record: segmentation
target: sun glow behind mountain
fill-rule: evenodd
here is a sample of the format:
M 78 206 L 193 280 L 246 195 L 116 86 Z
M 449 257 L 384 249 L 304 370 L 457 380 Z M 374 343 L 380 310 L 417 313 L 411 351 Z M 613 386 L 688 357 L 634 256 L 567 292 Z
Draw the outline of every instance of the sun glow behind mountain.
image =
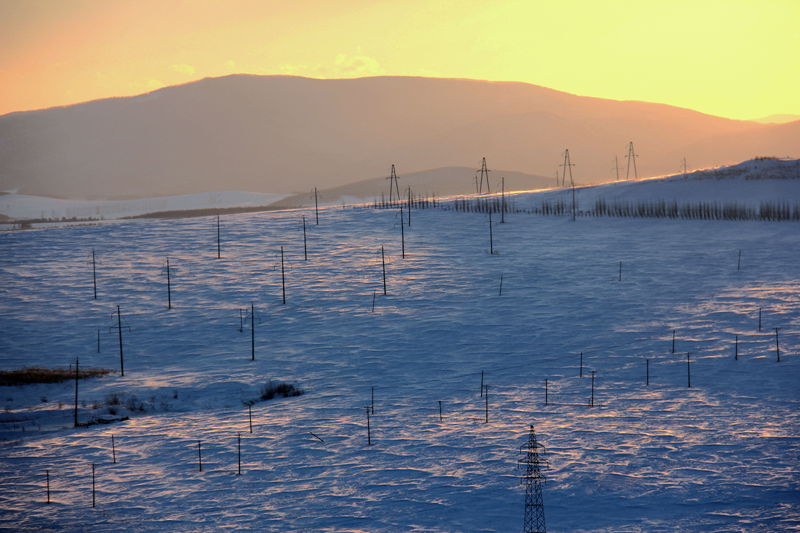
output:
M 254 0 L 171 2 L 148 0 L 36 2 L 8 0 L 0 4 L 0 74 L 0 114 L 113 96 L 128 95 L 202 78 L 237 73 L 300 75 L 321 78 L 356 77 L 374 75 L 409 75 L 523 81 L 582 95 L 667 103 L 727 117 L 744 119 L 781 113 L 800 113 L 800 103 L 795 96 L 798 75 L 790 60 L 800 49 L 800 4 L 792 0 L 757 3 L 742 1 L 603 2 L 443 1 L 370 2 L 350 0 L 291 3 Z

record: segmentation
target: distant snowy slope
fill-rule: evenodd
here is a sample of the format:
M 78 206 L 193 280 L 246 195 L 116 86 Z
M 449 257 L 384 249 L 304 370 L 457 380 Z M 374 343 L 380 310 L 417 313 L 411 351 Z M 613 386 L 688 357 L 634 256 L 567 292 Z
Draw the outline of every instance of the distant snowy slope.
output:
M 599 199 L 611 204 L 662 201 L 668 203 L 684 204 L 701 202 L 708 203 L 735 204 L 754 208 L 764 202 L 793 205 L 800 202 L 800 160 L 754 159 L 729 167 L 691 172 L 685 175 L 681 174 L 664 177 L 614 182 L 599 185 L 576 188 L 576 203 L 579 210 L 591 209 Z M 518 198 L 517 203 L 518 207 L 539 206 L 543 202 L 563 200 L 571 203 L 571 189 L 556 189 Z
M 0 214 L 13 219 L 60 219 L 64 218 L 95 219 L 110 219 L 141 215 L 155 212 L 218 208 L 264 206 L 282 199 L 285 195 L 244 192 L 240 191 L 221 191 L 196 194 L 125 200 L 75 200 L 16 194 L 0 195 Z

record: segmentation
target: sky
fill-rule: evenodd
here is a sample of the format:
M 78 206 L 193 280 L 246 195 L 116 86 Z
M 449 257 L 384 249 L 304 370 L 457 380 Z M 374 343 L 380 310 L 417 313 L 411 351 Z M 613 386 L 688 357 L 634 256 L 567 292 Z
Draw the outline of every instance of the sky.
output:
M 404 75 L 526 82 L 584 96 L 665 103 L 734 119 L 754 119 L 777 114 L 800 114 L 800 71 L 796 64 L 800 51 L 800 0 L 593 0 L 562 0 L 546 2 L 535 0 L 294 0 L 0 0 L 0 114 L 67 104 L 107 97 L 132 95 L 203 78 L 239 73 L 296 75 L 320 78 Z

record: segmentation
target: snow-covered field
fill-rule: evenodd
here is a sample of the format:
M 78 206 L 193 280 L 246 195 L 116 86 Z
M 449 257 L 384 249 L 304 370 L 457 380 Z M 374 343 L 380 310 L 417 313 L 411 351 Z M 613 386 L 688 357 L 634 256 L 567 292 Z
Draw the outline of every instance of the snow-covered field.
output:
M 325 208 L 316 227 L 312 212 L 293 211 L 223 216 L 221 260 L 216 258 L 216 222 L 210 218 L 125 221 L 105 225 L 3 233 L 0 237 L 0 367 L 65 366 L 80 357 L 81 367 L 119 367 L 114 311 L 122 306 L 126 374 L 80 381 L 81 421 L 107 413 L 112 394 L 146 409 L 123 422 L 71 429 L 73 383 L 0 388 L 4 409 L 0 423 L 0 529 L 78 531 L 520 531 L 524 494 L 517 463 L 529 424 L 534 423 L 550 464 L 544 500 L 549 531 L 800 531 L 800 436 L 800 223 L 785 223 L 547 217 L 518 214 L 493 227 L 495 254 L 490 256 L 486 215 L 434 210 L 415 211 L 406 233 L 406 259 L 401 258 L 398 212 Z M 254 404 L 252 434 L 246 405 L 269 379 L 290 381 L 306 389 L 306 395 Z M 239 311 L 255 303 L 255 361 L 251 361 L 249 321 L 240 333 Z M 380 245 L 386 245 L 388 296 L 382 296 Z M 91 248 L 98 257 L 98 301 L 92 299 Z M 281 303 L 280 245 L 286 252 L 286 305 Z M 168 311 L 164 262 L 170 256 L 173 309 Z M 374 387 L 371 446 L 367 445 L 366 409 Z M 308 219 L 308 261 L 303 261 L 302 214 Z M 237 434 L 242 433 L 242 476 L 237 475 Z M 96 507 L 92 509 L 91 464 L 96 463 Z M 45 470 L 50 474 L 52 504 L 45 504 Z M 480 372 L 489 388 L 487 424 Z M 592 370 L 596 372 L 594 406 L 589 406 Z M 202 441 L 203 471 L 198 473 L 197 442 Z M 691 388 L 687 387 L 687 352 L 691 352 Z M 775 328 L 779 328 L 781 362 L 777 362 Z M 110 435 L 114 434 L 117 463 L 112 463 Z M 651 385 L 644 383 L 648 359 Z
M 256 193 L 237 191 L 221 191 L 205 193 L 122 200 L 87 200 L 65 199 L 15 194 L 0 195 L 0 213 L 12 219 L 113 219 L 167 211 L 240 207 L 265 206 L 286 197 L 288 195 Z

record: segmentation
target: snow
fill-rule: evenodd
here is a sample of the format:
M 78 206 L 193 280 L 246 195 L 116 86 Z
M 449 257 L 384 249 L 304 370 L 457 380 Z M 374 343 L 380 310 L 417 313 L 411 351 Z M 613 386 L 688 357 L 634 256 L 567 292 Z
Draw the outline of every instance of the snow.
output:
M 222 259 L 216 259 L 216 220 L 210 217 L 110 222 L 104 225 L 2 233 L 0 263 L 0 368 L 70 365 L 79 355 L 81 367 L 119 368 L 114 311 L 122 306 L 126 374 L 80 381 L 81 421 L 107 413 L 112 394 L 144 403 L 145 412 L 119 410 L 129 421 L 71 429 L 73 383 L 0 388 L 4 409 L 0 425 L 0 526 L 18 530 L 111 531 L 520 531 L 524 493 L 517 464 L 531 422 L 550 463 L 543 499 L 549 531 L 784 531 L 800 529 L 799 457 L 800 367 L 800 226 L 796 223 L 553 217 L 515 214 L 494 225 L 495 255 L 489 255 L 486 215 L 438 210 L 414 210 L 406 235 L 406 259 L 401 258 L 397 211 L 328 207 L 314 226 L 313 211 L 286 211 L 222 216 Z M 269 379 L 293 382 L 307 394 L 253 405 L 254 433 L 249 433 L 246 405 Z M 256 360 L 251 362 L 249 321 L 239 333 L 239 310 L 255 305 Z M 373 446 L 367 446 L 365 409 L 374 385 L 376 403 L 371 422 Z M 281 305 L 280 245 L 286 250 L 287 304 Z M 173 310 L 166 310 L 165 257 L 172 267 Z M 98 257 L 98 300 L 92 300 L 91 248 Z M 485 401 L 479 394 L 481 370 L 489 387 L 489 423 L 484 422 Z M 380 245 L 386 246 L 388 295 L 382 294 Z M 97 507 L 91 508 L 91 463 L 97 463 Z M 307 218 L 309 260 L 304 262 L 301 214 Z M 242 476 L 236 475 L 236 435 L 242 435 Z M 45 504 L 45 469 L 50 471 L 53 504 Z M 595 406 L 589 407 L 591 371 L 596 371 Z M 686 352 L 691 352 L 692 388 L 687 387 Z M 774 328 L 780 328 L 781 363 L 777 363 Z M 202 440 L 203 472 L 197 468 L 197 441 Z M 110 435 L 115 437 L 117 463 L 111 463 Z M 651 384 L 645 385 L 645 360 L 650 359 Z M 544 378 L 549 379 L 549 405 L 544 405 Z M 739 360 L 734 359 L 734 336 L 739 335 Z M 518 203 L 539 201 L 532 195 L 517 197 Z M 676 330 L 676 353 L 671 352 L 672 330 Z
M 280 200 L 289 195 L 257 193 L 238 191 L 221 191 L 215 192 L 122 200 L 87 200 L 65 199 L 29 195 L 11 194 L 0 195 L 0 214 L 15 219 L 59 219 L 63 218 L 94 219 L 115 219 L 158 212 L 214 208 L 265 206 Z

